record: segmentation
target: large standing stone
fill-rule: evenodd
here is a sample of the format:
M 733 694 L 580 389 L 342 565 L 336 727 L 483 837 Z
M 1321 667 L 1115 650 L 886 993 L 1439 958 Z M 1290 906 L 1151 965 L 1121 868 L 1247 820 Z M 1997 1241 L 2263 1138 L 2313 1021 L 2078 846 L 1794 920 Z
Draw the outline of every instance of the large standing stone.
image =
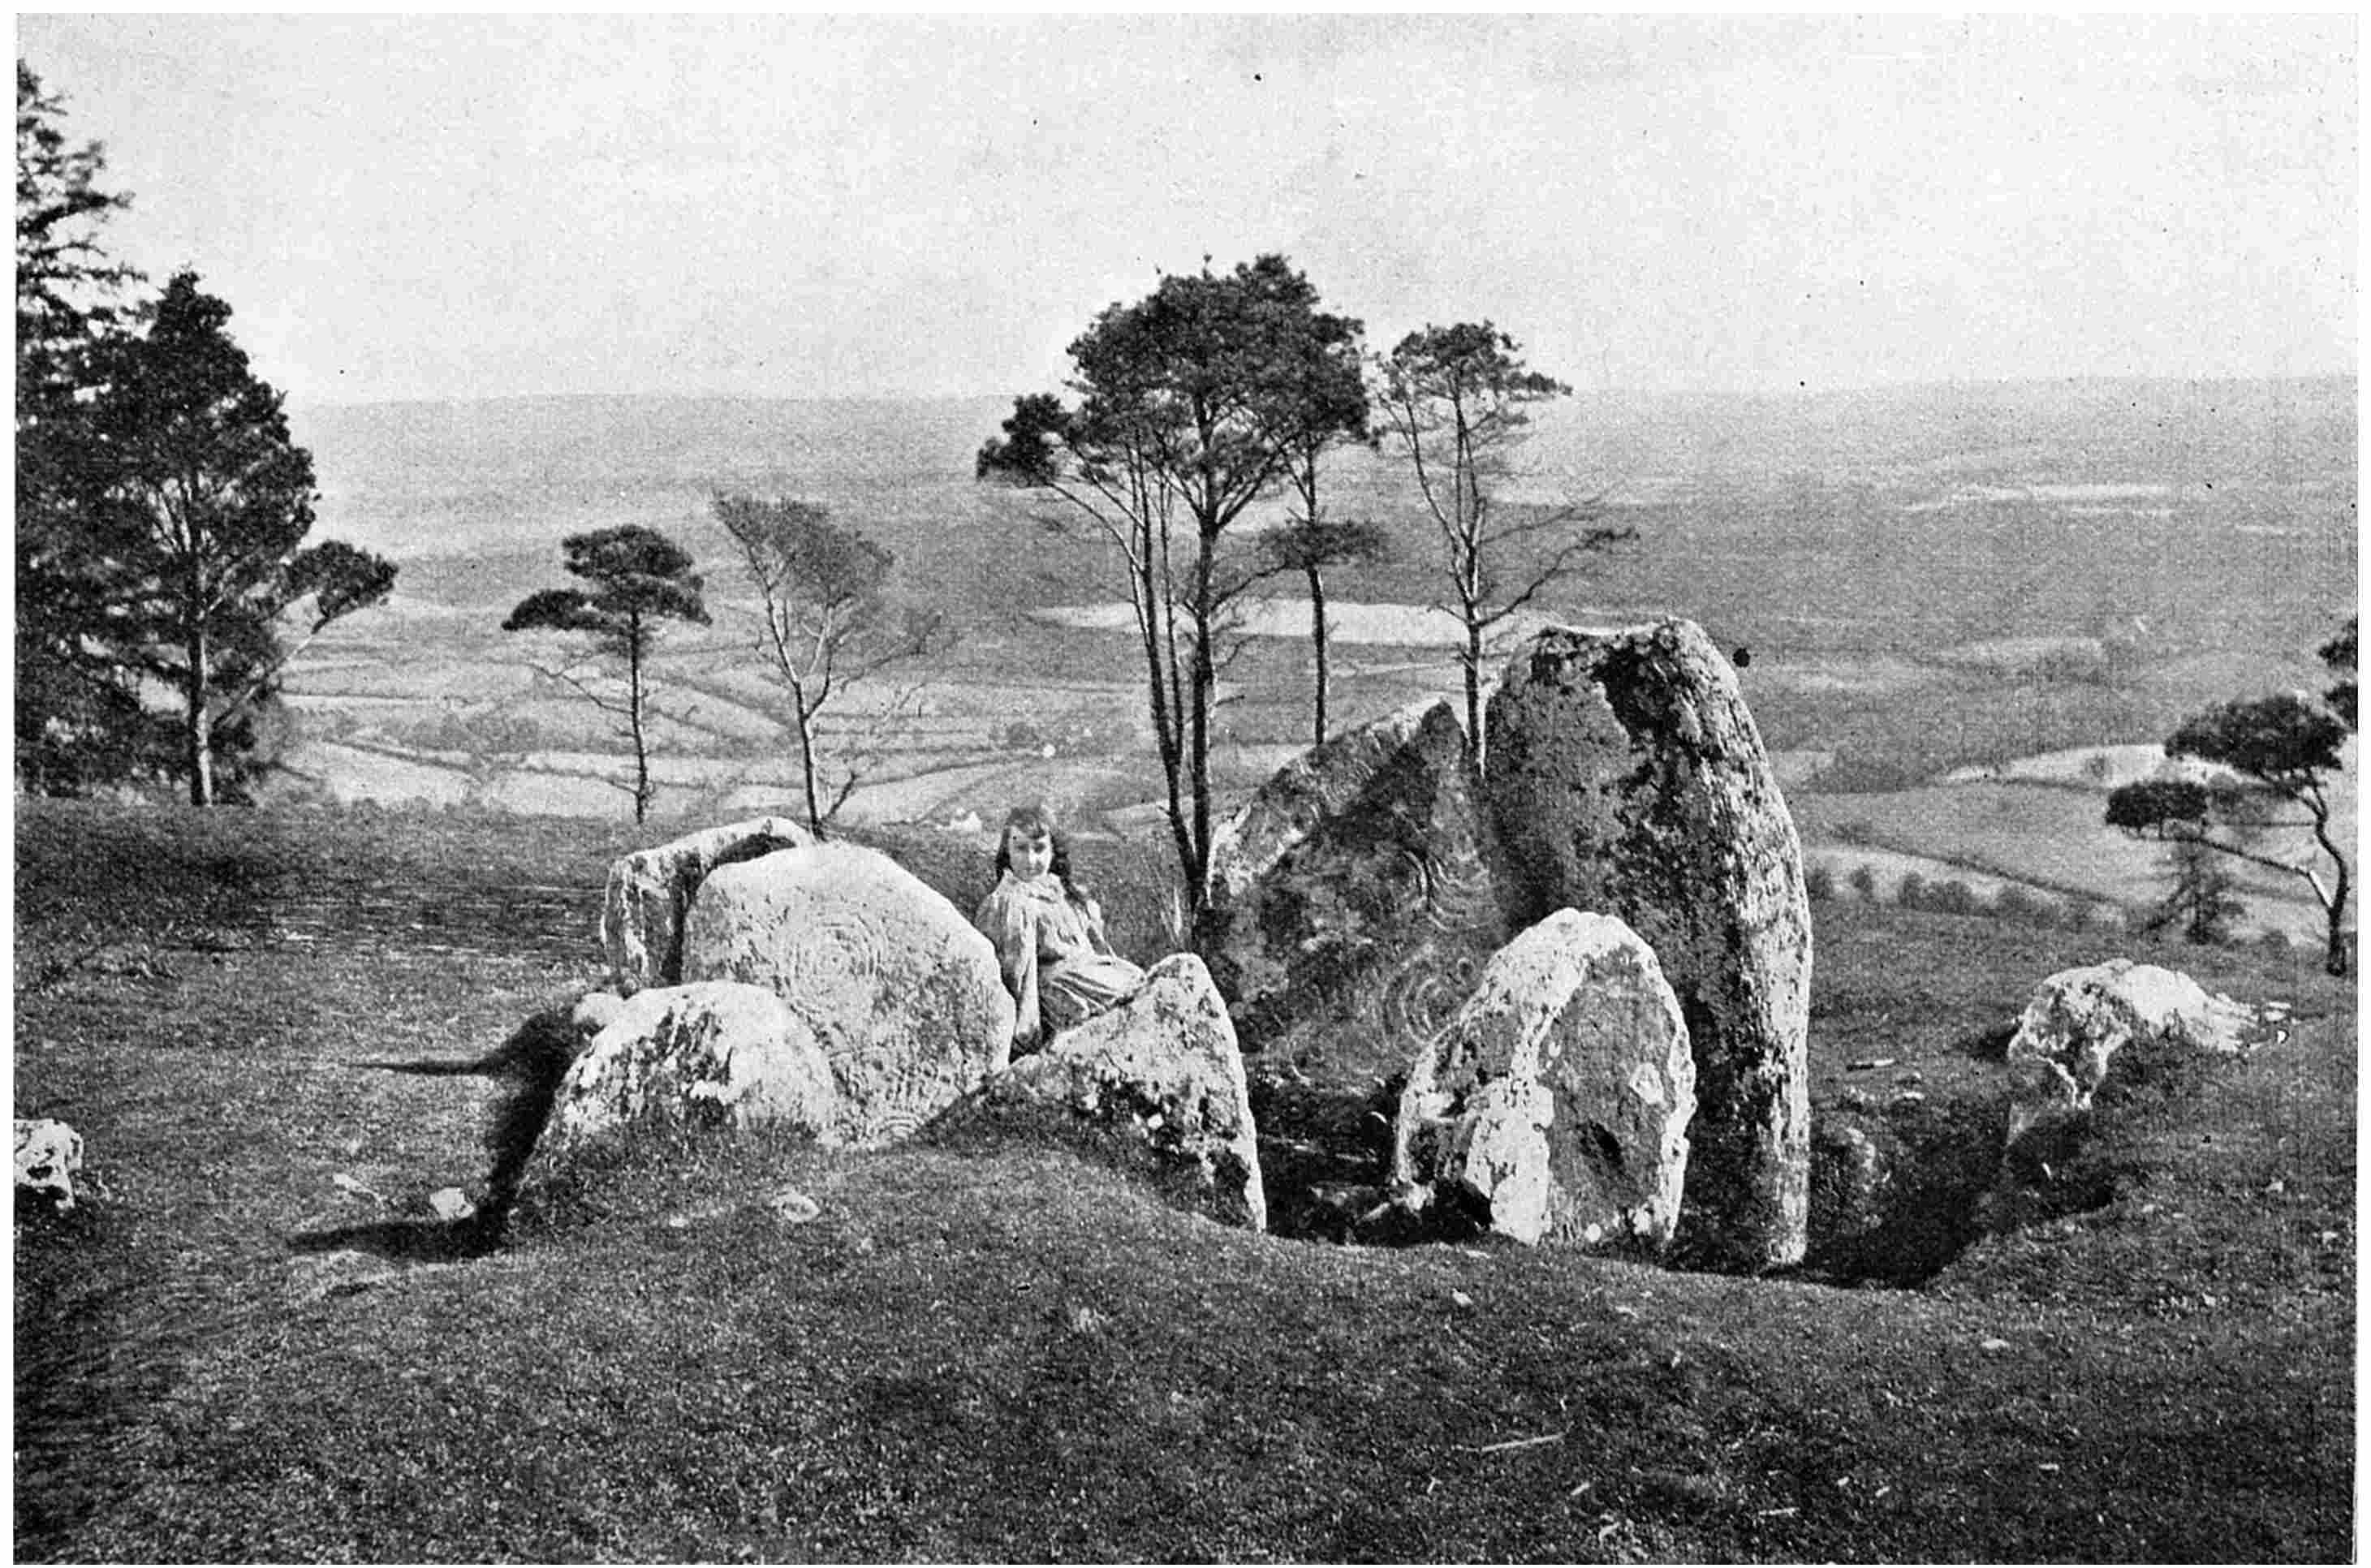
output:
M 1522 928 L 1564 906 L 1618 915 L 1651 945 L 1681 1001 L 1695 1058 L 1698 1101 L 1683 1244 L 1728 1267 L 1775 1267 L 1799 1262 L 1806 1247 L 1810 1124 L 1806 1062 L 1811 940 L 1798 837 L 1732 668 L 1694 622 L 1672 620 L 1613 632 L 1547 628 L 1517 651 L 1487 708 L 1485 794 L 1497 845 L 1493 870 L 1509 926 Z
M 1473 1212 L 1487 1228 L 1524 1242 L 1625 1243 L 1658 1251 L 1670 1240 L 1679 1216 L 1696 1078 L 1681 1007 L 1652 951 L 1619 919 L 1565 908 L 1518 936 L 1491 959 L 1474 995 L 1413 1064 L 1394 1128 L 1394 1185 L 1420 1207 L 1440 1201 Z
M 1289 1054 L 1303 1035 L 1379 1034 L 1412 1023 L 1404 1014 L 1422 1011 L 1424 987 L 1463 963 L 1449 982 L 1461 997 L 1480 963 L 1501 940 L 1498 913 L 1479 850 L 1480 825 L 1463 732 L 1451 702 L 1436 700 L 1409 707 L 1336 737 L 1289 763 L 1212 835 L 1209 900 L 1197 925 L 1196 944 L 1226 997 L 1244 1049 Z M 1412 1032 L 1427 1032 L 1438 1018 L 1417 1016 Z
M 613 990 L 627 996 L 644 986 L 674 986 L 681 981 L 682 921 L 699 887 L 715 869 L 782 849 L 813 844 L 813 836 L 791 818 L 766 816 L 712 828 L 624 857 L 611 864 L 605 893 L 600 932 L 611 974 Z
M 993 1077 L 934 1124 L 933 1135 L 954 1140 L 1023 1136 L 1072 1147 L 1127 1170 L 1147 1175 L 1185 1206 L 1227 1224 L 1265 1229 L 1266 1201 L 1242 1059 L 1226 1009 L 1199 958 L 1179 953 L 1154 964 L 1142 986 L 1116 1008 L 1062 1032 L 1047 1046 Z
M 66 1123 L 52 1119 L 14 1119 L 15 1192 L 29 1193 L 51 1201 L 60 1209 L 73 1208 L 75 1202 L 73 1180 L 84 1168 L 84 1144 L 80 1135 Z
M 2246 1031 L 2257 1020 L 2252 1009 L 2228 997 L 2208 993 L 2187 974 L 2120 958 L 2099 965 L 2066 970 L 2041 981 L 2030 998 L 2007 1052 L 2012 1082 L 2007 1142 L 2014 1144 L 2038 1124 L 2053 1124 L 2088 1112 L 2119 1053 L 2135 1045 L 2181 1053 L 2231 1054 L 2244 1048 Z
M 952 904 L 886 857 L 860 846 L 830 843 L 789 849 L 714 870 L 697 894 L 685 924 L 682 969 L 686 981 L 718 979 L 758 985 L 777 993 L 816 1038 L 838 1082 L 840 1107 L 833 1136 L 850 1146 L 870 1147 L 901 1138 L 1007 1064 L 1015 1025 L 1014 1003 L 1003 986 L 993 947 Z
M 829 1066 L 812 1032 L 774 992 L 754 986 L 714 981 L 642 990 L 620 1005 L 563 1076 L 554 1102 L 549 1142 L 557 1155 L 621 1128 L 652 1124 L 742 1128 L 779 1124 L 828 1138 L 839 1122 L 838 1093 Z

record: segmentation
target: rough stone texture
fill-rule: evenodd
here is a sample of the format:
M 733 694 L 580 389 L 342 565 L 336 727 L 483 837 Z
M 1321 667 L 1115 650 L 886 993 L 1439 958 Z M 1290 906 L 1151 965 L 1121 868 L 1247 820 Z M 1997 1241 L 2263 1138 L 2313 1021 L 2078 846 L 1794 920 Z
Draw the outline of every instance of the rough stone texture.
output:
M 1815 1125 L 1812 1141 L 1810 1230 L 1820 1244 L 1839 1245 L 1856 1241 L 1877 1230 L 1886 1220 L 1893 1195 L 1894 1175 L 1889 1143 L 1856 1123 L 1833 1117 Z
M 1727 661 L 1694 622 L 1672 620 L 1608 633 L 1550 627 L 1518 649 L 1487 708 L 1485 796 L 1493 835 L 1493 873 L 1509 927 L 1522 928 L 1564 906 L 1617 915 L 1651 945 L 1682 1003 L 1698 1071 L 1688 1203 L 1680 1240 L 1683 1251 L 1723 1267 L 1756 1269 L 1798 1263 L 1806 1247 L 1810 1135 L 1806 1060 L 1811 943 L 1799 844 L 1761 739 Z
M 1241 1053 L 1222 1000 L 1200 959 L 1179 953 L 1154 964 L 1142 986 L 1118 1007 L 1059 1034 L 1047 1048 L 998 1073 L 934 1123 L 931 1136 L 953 1142 L 1027 1138 L 1070 1147 L 1152 1181 L 1184 1206 L 1223 1223 L 1264 1230 L 1267 1211 Z
M 2061 1122 L 2088 1112 L 2119 1053 L 2135 1045 L 2184 1053 L 2230 1054 L 2245 1048 L 2247 1032 L 2259 1020 L 2252 1009 L 2226 997 L 2209 994 L 2187 974 L 2121 958 L 2099 965 L 2063 971 L 2040 983 L 2029 1001 L 2007 1051 L 2012 1089 L 2007 1140 L 2012 1146 L 2038 1124 Z
M 1412 1206 L 1446 1202 L 1517 1240 L 1621 1245 L 1657 1251 L 1669 1242 L 1679 1217 L 1695 1073 L 1681 1007 L 1652 951 L 1618 918 L 1565 909 L 1521 933 L 1491 959 L 1475 993 L 1413 1065 L 1394 1126 L 1394 1188 L 1404 1193 L 1427 1189 Z
M 75 1205 L 73 1178 L 83 1170 L 84 1146 L 80 1135 L 66 1123 L 52 1119 L 14 1120 L 15 1189 L 20 1196 L 29 1193 L 53 1202 L 60 1210 Z
M 628 996 L 645 986 L 671 986 L 681 982 L 681 940 L 684 917 L 700 885 L 718 867 L 747 860 L 781 849 L 811 845 L 815 840 L 806 829 L 787 817 L 765 816 L 711 828 L 622 858 L 611 865 L 605 892 L 600 930 L 615 991 Z
M 1480 824 L 1462 725 L 1452 702 L 1438 700 L 1413 705 L 1332 739 L 1289 763 L 1212 834 L 1210 900 L 1196 928 L 1196 944 L 1224 996 L 1245 1050 L 1290 1054 L 1291 1040 L 1348 1024 L 1370 1034 L 1397 1031 L 1412 1040 L 1438 1026 L 1427 992 L 1445 986 L 1454 994 L 1433 1010 L 1444 1016 L 1504 936 L 1479 847 Z
M 645 989 L 627 1000 L 571 1066 L 557 1091 L 547 1145 L 561 1156 L 619 1128 L 647 1124 L 739 1127 L 781 1124 L 826 1136 L 839 1124 L 838 1095 L 829 1066 L 811 1030 L 777 994 L 759 986 L 714 981 Z
M 686 980 L 733 980 L 761 986 L 780 996 L 819 1043 L 839 1088 L 839 1109 L 831 1136 L 849 1146 L 873 1147 L 903 1137 L 1008 1064 L 1015 1025 L 1015 1007 L 1002 982 L 993 946 L 953 905 L 885 856 L 861 847 L 833 843 L 783 850 L 714 870 L 701 887 L 686 919 L 682 965 Z

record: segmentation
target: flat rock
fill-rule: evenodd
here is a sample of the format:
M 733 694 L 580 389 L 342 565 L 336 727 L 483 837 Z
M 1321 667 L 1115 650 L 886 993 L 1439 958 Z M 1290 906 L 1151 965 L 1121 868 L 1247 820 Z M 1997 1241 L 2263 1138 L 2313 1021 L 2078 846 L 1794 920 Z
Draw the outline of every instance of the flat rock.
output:
M 1399 1028 L 1412 1042 L 1440 1021 L 1423 1014 L 1427 988 L 1463 960 L 1452 985 L 1461 998 L 1481 962 L 1503 939 L 1479 846 L 1480 821 L 1462 725 L 1452 702 L 1434 700 L 1413 705 L 1334 737 L 1287 764 L 1212 834 L 1209 901 L 1197 921 L 1194 945 L 1210 967 L 1246 1051 L 1288 1053 L 1297 1032 Z
M 45 1119 L 14 1119 L 15 1191 L 21 1197 L 29 1193 L 65 1210 L 75 1206 L 74 1178 L 84 1170 L 84 1144 L 80 1135 L 64 1121 Z
M 1764 744 L 1728 662 L 1694 623 L 1678 619 L 1609 632 L 1550 627 L 1516 650 L 1487 708 L 1485 793 L 1494 880 L 1509 928 L 1525 928 L 1562 907 L 1617 916 L 1650 945 L 1682 1005 L 1697 1071 L 1683 1245 L 1718 1265 L 1752 1270 L 1799 1262 L 1807 1239 L 1810 1124 L 1806 1062 L 1812 940 L 1799 843 Z
M 828 1138 L 840 1124 L 838 1090 L 824 1053 L 805 1022 L 770 989 L 743 984 L 711 981 L 642 990 L 626 1001 L 570 1066 L 557 1092 L 545 1146 L 557 1157 L 627 1127 L 644 1124 L 745 1128 L 778 1124 Z
M 714 870 L 778 850 L 815 843 L 812 834 L 791 818 L 769 815 L 711 828 L 619 859 L 610 868 L 604 897 L 600 931 L 615 992 L 628 995 L 645 986 L 675 985 L 681 980 L 681 944 L 683 919 L 699 887 Z
M 858 846 L 830 843 L 782 850 L 716 869 L 700 887 L 684 926 L 683 971 L 686 981 L 726 980 L 760 987 L 779 997 L 820 1047 L 838 1087 L 838 1106 L 829 1136 L 843 1145 L 874 1147 L 902 1138 L 1008 1064 L 1015 1023 L 1014 1003 L 1004 987 L 992 944 L 949 902 L 885 856 Z
M 1153 965 L 1141 986 L 1119 1006 L 1062 1032 L 1045 1049 L 996 1074 L 932 1124 L 932 1136 L 953 1142 L 1037 1142 L 1064 1147 L 1151 1181 L 1180 1205 L 1226 1224 L 1264 1230 L 1266 1206 L 1241 1054 L 1222 1000 L 1200 958 L 1178 953 Z
M 2225 1055 L 2242 1051 L 2259 1017 L 2255 1010 L 2225 996 L 2210 994 L 2185 974 L 2119 958 L 2101 964 L 2063 971 L 2043 980 L 2030 996 L 2007 1052 L 2012 1083 L 2007 1140 L 2012 1146 L 2037 1125 L 2059 1123 L 2088 1113 L 2119 1055 L 2137 1045 L 2146 1050 Z
M 1443 1204 L 1516 1240 L 1659 1251 L 1670 1241 L 1679 1217 L 1696 1079 L 1682 1009 L 1651 949 L 1618 918 L 1565 909 L 1520 934 L 1489 961 L 1477 989 L 1413 1065 L 1394 1124 L 1394 1190 L 1427 1189 L 1415 1208 Z

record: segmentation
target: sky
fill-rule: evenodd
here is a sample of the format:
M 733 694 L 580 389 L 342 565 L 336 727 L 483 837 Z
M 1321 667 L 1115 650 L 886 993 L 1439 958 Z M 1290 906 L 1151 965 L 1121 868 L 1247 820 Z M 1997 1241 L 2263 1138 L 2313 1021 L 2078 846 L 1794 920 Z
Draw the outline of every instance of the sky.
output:
M 1069 343 L 1105 306 L 1144 296 L 1162 275 L 1282 251 L 1382 349 L 1422 324 L 1487 318 L 1517 337 L 1532 364 L 1585 389 L 1785 391 L 2060 375 L 2353 375 L 2357 334 L 2358 25 L 2351 16 L 2026 17 L 1300 16 L 316 17 L 17 13 L 17 52 L 67 103 L 66 132 L 106 144 L 109 186 L 134 196 L 107 243 L 156 282 L 187 266 L 236 311 L 232 329 L 262 375 L 299 402 L 613 393 L 815 398 L 1005 395 L 1058 386 Z

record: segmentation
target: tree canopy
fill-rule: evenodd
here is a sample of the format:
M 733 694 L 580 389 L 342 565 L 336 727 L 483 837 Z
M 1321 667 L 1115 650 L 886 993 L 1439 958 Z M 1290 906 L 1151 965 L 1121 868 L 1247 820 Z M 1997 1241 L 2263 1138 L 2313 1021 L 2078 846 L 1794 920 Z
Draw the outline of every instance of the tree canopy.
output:
M 1359 403 L 1338 375 L 1339 347 L 1358 324 L 1318 311 L 1316 290 L 1280 256 L 1265 255 L 1227 273 L 1165 274 L 1144 300 L 1107 306 L 1070 347 L 1075 408 L 1048 394 L 1025 394 L 977 457 L 977 475 L 1056 496 L 1113 545 L 1123 561 L 1145 665 L 1155 738 L 1167 785 L 1169 825 L 1193 906 L 1205 901 L 1209 844 L 1211 718 L 1237 602 L 1266 570 L 1258 561 L 1221 548 L 1227 531 L 1254 502 L 1280 490 L 1297 452 L 1313 451 L 1348 426 Z
M 1440 541 L 1451 610 L 1458 616 L 1464 634 L 1459 656 L 1464 681 L 1468 743 L 1479 758 L 1483 744 L 1480 694 L 1486 643 L 1491 632 L 1573 571 L 1582 556 L 1632 537 L 1633 530 L 1601 525 L 1594 503 L 1577 502 L 1546 508 L 1502 506 L 1498 488 L 1513 473 L 1512 455 L 1527 432 L 1532 406 L 1570 395 L 1569 386 L 1526 365 L 1514 339 L 1486 320 L 1421 329 L 1406 335 L 1381 363 L 1379 399 L 1388 431 L 1404 455 Z
M 387 597 L 396 569 L 382 559 L 340 542 L 304 547 L 315 522 L 312 458 L 291 439 L 281 395 L 256 375 L 227 329 L 232 311 L 186 271 L 170 280 L 142 332 L 113 340 L 99 359 L 104 377 L 91 404 L 76 505 L 99 562 L 104 610 L 83 635 L 109 661 L 163 682 L 180 697 L 183 770 L 195 805 L 214 802 L 217 754 L 237 755 L 252 738 L 247 721 L 274 691 L 286 663 L 328 624 Z M 284 617 L 309 603 L 296 642 L 283 640 Z
M 2350 887 L 2350 862 L 2332 835 L 2330 777 L 2343 766 L 2342 747 L 2352 729 L 2352 681 L 2341 681 L 2326 705 L 2298 691 L 2221 703 L 2183 721 L 2164 744 L 2169 757 L 2190 757 L 2230 770 L 2235 781 L 2217 785 L 2180 778 L 2141 780 L 2111 792 L 2104 821 L 2131 836 L 2188 846 L 2296 875 L 2310 886 L 2326 917 L 2325 969 L 2343 975 L 2350 965 L 2343 925 Z M 2307 827 L 2331 872 L 2327 880 L 2312 862 L 2281 859 L 2256 847 L 2262 831 L 2284 827 Z M 2354 621 L 2321 649 L 2320 657 L 2335 671 L 2353 672 Z M 2302 812 L 2302 818 L 2280 819 L 2284 808 Z
M 688 553 L 658 532 L 636 524 L 569 536 L 561 542 L 564 568 L 586 584 L 546 588 L 533 592 L 514 607 L 502 624 L 504 631 L 576 633 L 591 638 L 595 657 L 621 660 L 626 667 L 624 693 L 602 686 L 565 666 L 545 671 L 624 722 L 636 764 L 631 794 L 637 822 L 644 821 L 654 795 L 649 769 L 647 668 L 660 627 L 669 619 L 709 625 L 700 578 Z
M 759 598 L 764 625 L 760 646 L 791 695 L 809 826 L 820 836 L 861 779 L 860 768 L 848 766 L 826 804 L 816 718 L 844 687 L 933 646 L 944 628 L 943 616 L 895 602 L 890 590 L 896 562 L 895 553 L 855 529 L 836 524 L 823 506 L 798 501 L 719 495 L 714 502 L 715 516 L 738 545 Z

